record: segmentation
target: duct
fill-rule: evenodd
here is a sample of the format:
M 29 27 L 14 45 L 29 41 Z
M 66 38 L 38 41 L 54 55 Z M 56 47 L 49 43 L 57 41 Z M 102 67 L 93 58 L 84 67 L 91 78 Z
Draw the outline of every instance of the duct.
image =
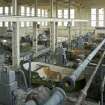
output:
M 71 85 L 75 86 L 75 82 L 79 77 L 83 71 L 84 71 L 87 66 L 95 56 L 100 49 L 101 49 L 105 42 L 105 38 L 98 46 L 94 51 L 93 49 L 93 51 L 84 61 L 73 73 L 72 75 L 64 78 L 64 82 L 66 82 L 70 85 Z
M 64 102 L 65 96 L 66 96 L 64 91 L 60 88 L 56 88 L 53 90 L 53 94 L 52 95 L 49 99 L 44 105 L 60 105 Z
M 105 50 L 101 57 L 95 69 L 95 70 L 88 81 L 85 87 L 84 88 L 83 90 L 82 88 L 81 95 L 80 94 L 79 98 L 75 105 L 81 105 L 81 104 L 84 100 L 87 95 L 87 92 L 96 74 L 96 73 L 98 70 L 103 60 L 105 55 Z

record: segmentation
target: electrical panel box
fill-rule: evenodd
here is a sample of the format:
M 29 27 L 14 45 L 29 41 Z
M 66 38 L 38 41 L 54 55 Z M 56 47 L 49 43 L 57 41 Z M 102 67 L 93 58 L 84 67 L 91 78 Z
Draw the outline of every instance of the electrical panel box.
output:
M 13 71 L 1 68 L 0 73 L 0 104 L 7 105 L 14 105 L 14 101 L 12 100 L 14 100 L 14 96 L 13 93 L 17 88 L 17 82 L 15 80 L 15 72 Z

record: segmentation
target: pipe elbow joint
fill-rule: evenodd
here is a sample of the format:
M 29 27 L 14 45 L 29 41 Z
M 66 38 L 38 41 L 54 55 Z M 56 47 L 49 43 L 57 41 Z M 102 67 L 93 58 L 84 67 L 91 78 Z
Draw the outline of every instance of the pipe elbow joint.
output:
M 66 83 L 68 83 L 69 87 L 70 86 L 76 87 L 75 86 L 76 77 L 73 75 L 74 76 L 66 77 L 62 80 Z

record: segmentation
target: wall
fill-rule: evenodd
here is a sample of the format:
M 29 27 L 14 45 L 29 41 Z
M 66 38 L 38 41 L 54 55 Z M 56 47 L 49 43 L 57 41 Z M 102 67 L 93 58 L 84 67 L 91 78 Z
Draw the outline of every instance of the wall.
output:
M 93 28 L 92 28 L 90 24 L 90 20 L 91 14 L 90 15 L 91 11 L 91 8 L 95 8 L 93 7 L 98 8 L 105 7 L 105 0 L 85 0 L 84 4 L 83 4 L 82 8 L 76 7 L 75 8 L 75 18 L 77 19 L 81 19 L 85 20 L 84 19 L 88 20 L 87 24 L 86 22 L 84 23 L 75 23 L 75 27 L 71 27 L 71 33 L 72 37 L 76 35 L 74 34 L 83 34 L 87 32 L 92 31 L 95 29 Z M 33 35 L 32 27 L 28 28 L 30 27 L 27 28 L 23 27 L 25 28 L 20 28 L 20 36 L 29 35 L 27 34 L 32 35 Z M 58 27 L 58 36 L 68 36 L 68 31 L 67 27 Z M 6 31 L 4 31 L 5 29 L 6 28 L 2 29 L 4 28 L 0 28 L 0 35 L 4 35 L 3 34 L 7 35 Z M 40 4 L 40 8 L 47 8 L 49 11 L 49 15 L 50 13 L 50 7 L 42 4 L 42 7 Z M 67 4 L 65 7 L 63 3 L 61 3 L 60 5 L 59 3 L 58 9 L 61 8 L 67 8 Z M 54 6 L 54 17 L 56 17 L 56 10 Z M 42 27 L 41 31 L 44 30 Z M 49 2 L 47 5 L 50 4 Z

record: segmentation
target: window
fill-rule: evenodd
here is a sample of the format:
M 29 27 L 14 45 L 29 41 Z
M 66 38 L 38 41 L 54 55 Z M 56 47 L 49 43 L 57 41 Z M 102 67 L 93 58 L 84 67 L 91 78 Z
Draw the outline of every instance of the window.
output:
M 31 16 L 35 16 L 35 9 L 33 7 L 31 11 Z
M 23 22 L 21 22 L 21 27 L 24 27 L 25 25 L 25 23 Z
M 31 11 L 30 16 L 35 16 L 35 10 L 36 9 L 32 8 L 29 10 Z M 33 22 L 30 22 L 30 26 L 32 26 Z
M 44 17 L 44 9 L 42 9 L 42 10 L 41 14 L 42 12 L 41 17 Z M 44 26 L 44 22 L 41 22 L 41 25 Z
M 68 19 L 68 9 L 65 9 L 64 12 L 64 18 L 67 19 Z M 68 22 L 64 22 L 64 26 L 67 26 Z
M 26 7 L 26 16 L 30 16 L 30 7 Z
M 4 26 L 3 25 L 2 21 L 1 23 L 0 21 L 0 27 Z
M 23 6 L 21 6 L 21 16 L 25 16 L 25 7 Z
M 42 9 L 42 13 L 41 16 L 44 17 L 48 17 L 48 11 L 46 9 Z M 47 26 L 49 24 L 46 22 L 42 22 L 42 26 Z
M 44 17 L 44 9 L 42 9 L 42 17 Z
M 9 13 L 9 7 L 5 7 L 5 15 L 8 15 Z
M 60 10 L 58 10 L 58 18 L 61 18 L 68 19 L 69 12 L 68 9 L 64 9 L 64 11 Z M 74 9 L 70 9 L 70 19 L 75 19 L 75 10 Z M 58 26 L 62 26 L 62 22 L 58 22 Z M 68 22 L 64 22 L 64 26 L 67 26 Z M 72 20 L 72 26 L 76 25 L 75 24 L 74 20 L 73 22 Z
M 46 25 L 44 23 L 46 22 L 41 22 L 41 26 L 42 26 Z
M 62 10 L 58 10 L 58 18 L 63 18 L 63 11 Z M 62 22 L 58 22 L 58 26 L 62 26 Z
M 45 17 L 48 17 L 48 10 L 45 10 Z M 45 22 L 45 26 L 49 25 L 48 24 L 48 22 Z
M 91 26 L 94 27 L 96 26 L 96 8 L 92 8 L 91 11 Z
M 75 17 L 75 10 L 74 9 L 70 9 L 70 19 L 74 19 Z M 72 26 L 75 26 L 75 22 L 73 20 L 72 22 Z
M 71 9 L 70 12 L 70 18 L 73 19 L 75 18 L 75 13 L 74 9 Z
M 45 10 L 45 17 L 48 17 L 48 12 L 49 11 Z
M 102 9 L 99 9 L 98 13 L 99 11 L 99 26 L 102 27 L 104 26 L 104 8 L 100 8 Z
M 23 6 L 21 6 L 21 16 L 25 16 L 25 7 Z M 24 27 L 25 25 L 25 23 L 23 22 L 21 22 L 21 27 Z
M 8 27 L 8 22 L 5 22 L 5 27 Z
M 3 7 L 0 7 L 0 15 L 3 15 Z
M 0 7 L 0 15 L 3 15 L 3 7 Z M 0 22 L 0 27 L 4 26 L 3 25 L 3 22 Z
M 38 17 L 41 17 L 41 10 L 39 8 L 38 11 L 37 9 Z
M 64 18 L 67 18 L 68 20 L 68 10 L 66 8 L 64 11 Z
M 31 26 L 30 22 L 26 22 L 26 26 L 29 27 Z
M 31 16 L 31 11 L 30 7 L 26 7 L 26 16 Z M 26 27 L 30 27 L 31 25 L 31 23 L 30 22 L 26 22 Z
M 104 8 L 96 9 L 97 8 L 92 8 L 91 11 L 91 26 L 94 27 L 96 26 L 96 22 L 98 22 L 98 26 L 101 27 L 105 26 L 104 25 Z M 95 17 L 98 16 L 98 18 Z
M 40 17 L 41 17 L 41 9 L 37 9 L 37 16 Z M 40 22 L 37 23 L 40 24 Z
M 45 9 L 38 9 L 37 12 L 37 16 L 40 17 L 48 17 L 48 11 Z M 46 22 L 38 22 L 38 24 L 41 24 L 43 26 L 47 26 L 49 24 Z
M 4 7 L 5 13 L 5 15 L 8 15 L 9 13 L 9 7 Z M 5 27 L 8 27 L 8 22 L 5 22 Z
M 58 18 L 63 18 L 63 11 L 62 10 L 58 10 Z

